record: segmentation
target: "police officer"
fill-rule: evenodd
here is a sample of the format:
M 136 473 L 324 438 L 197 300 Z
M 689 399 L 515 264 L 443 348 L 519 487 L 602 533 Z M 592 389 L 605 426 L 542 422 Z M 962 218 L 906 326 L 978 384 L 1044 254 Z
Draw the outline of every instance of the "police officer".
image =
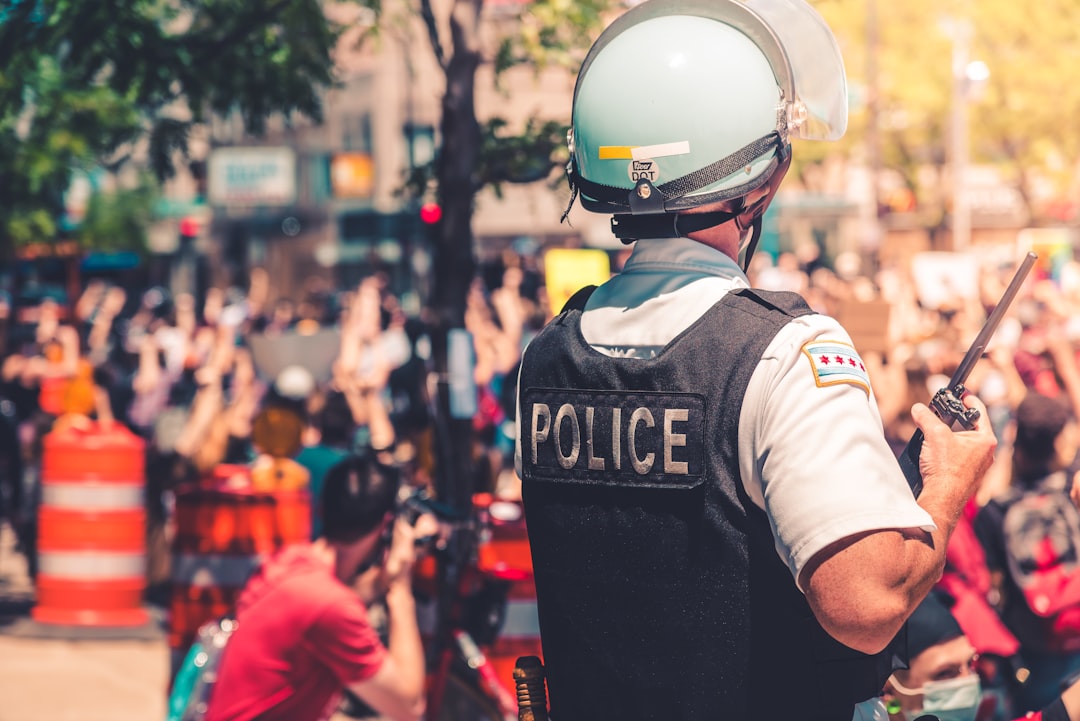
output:
M 963 506 L 992 460 L 995 442 L 988 423 L 954 434 L 921 403 L 912 416 L 927 437 L 920 462 L 926 489 L 915 501 L 885 440 L 866 370 L 844 329 L 791 293 L 751 291 L 738 258 L 748 264 L 767 207 L 790 164 L 791 138 L 836 139 L 846 130 L 846 83 L 837 44 L 822 19 L 801 0 L 648 0 L 620 16 L 596 41 L 580 69 L 574 96 L 568 172 L 572 190 L 587 210 L 611 215 L 615 235 L 636 244 L 623 272 L 598 288 L 577 294 L 525 350 L 520 371 L 518 459 L 531 544 L 552 717 L 559 720 L 654 719 L 885 718 L 878 695 L 892 668 L 891 640 L 940 575 L 947 541 Z

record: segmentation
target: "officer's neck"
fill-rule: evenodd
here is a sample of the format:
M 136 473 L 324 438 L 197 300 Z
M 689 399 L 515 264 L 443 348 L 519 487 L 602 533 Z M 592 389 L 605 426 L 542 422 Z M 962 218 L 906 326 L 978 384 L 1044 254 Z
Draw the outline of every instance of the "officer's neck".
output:
M 730 221 L 718 226 L 691 233 L 687 237 L 722 253 L 738 263 L 741 235 L 734 221 Z

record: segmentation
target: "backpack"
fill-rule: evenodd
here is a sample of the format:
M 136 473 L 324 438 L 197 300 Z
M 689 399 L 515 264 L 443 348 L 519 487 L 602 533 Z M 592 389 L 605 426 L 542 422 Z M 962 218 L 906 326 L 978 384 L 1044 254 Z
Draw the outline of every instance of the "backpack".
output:
M 212 691 L 216 682 L 224 651 L 232 634 L 238 627 L 237 621 L 229 616 L 205 623 L 199 628 L 196 638 L 177 673 L 168 701 L 166 721 L 201 721 L 205 718 Z
M 952 601 L 951 611 L 962 629 L 980 655 L 993 655 L 1003 658 L 1011 658 L 1018 652 L 1020 645 L 1018 640 L 1002 621 L 987 599 L 991 586 L 991 580 L 984 550 L 976 535 L 972 522 L 975 506 L 973 498 L 961 516 L 946 549 L 946 566 L 936 587 L 946 593 Z
M 1047 650 L 1058 653 L 1080 652 L 1080 513 L 1065 490 L 1050 489 L 1045 482 L 1042 489 L 1013 492 L 1007 501 L 1003 521 L 1003 531 L 1009 575 L 1019 589 L 1028 608 L 1039 620 L 1042 634 Z

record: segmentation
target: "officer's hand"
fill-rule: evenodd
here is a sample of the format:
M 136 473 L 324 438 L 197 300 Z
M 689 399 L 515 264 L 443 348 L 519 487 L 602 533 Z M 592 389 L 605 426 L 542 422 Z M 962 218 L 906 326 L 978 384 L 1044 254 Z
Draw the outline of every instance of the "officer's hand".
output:
M 993 462 L 997 442 L 984 404 L 973 395 L 966 395 L 962 400 L 967 407 L 977 409 L 980 415 L 974 430 L 954 431 L 924 404 L 916 404 L 912 409 L 912 419 L 925 436 L 920 456 L 920 467 L 925 489 L 935 488 L 961 505 L 975 493 L 983 477 Z
M 1070 495 L 1073 502 L 1080 509 L 1080 472 L 1077 472 L 1073 477 Z

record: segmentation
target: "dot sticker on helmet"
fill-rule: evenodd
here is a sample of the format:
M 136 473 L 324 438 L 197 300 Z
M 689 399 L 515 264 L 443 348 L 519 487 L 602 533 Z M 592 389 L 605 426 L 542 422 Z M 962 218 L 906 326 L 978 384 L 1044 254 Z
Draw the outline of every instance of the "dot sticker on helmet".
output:
M 656 182 L 660 174 L 660 169 L 658 164 L 653 159 L 646 159 L 636 160 L 631 161 L 628 167 L 628 173 L 630 180 L 636 183 L 643 178 L 653 183 Z

